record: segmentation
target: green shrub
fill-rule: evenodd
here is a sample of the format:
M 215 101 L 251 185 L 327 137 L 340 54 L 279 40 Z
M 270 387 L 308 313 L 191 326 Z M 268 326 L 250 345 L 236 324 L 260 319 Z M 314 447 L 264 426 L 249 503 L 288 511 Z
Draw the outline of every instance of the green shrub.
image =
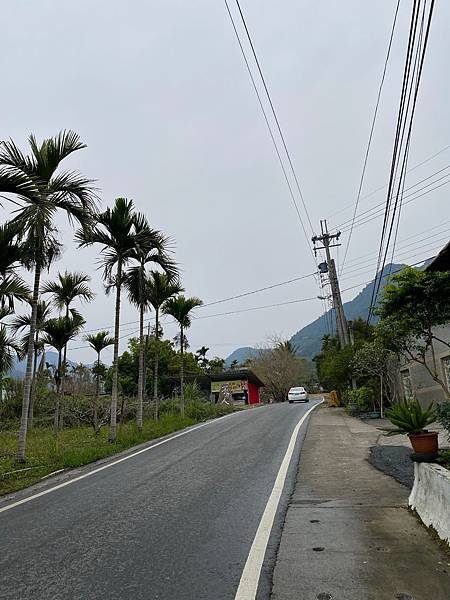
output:
M 450 441 L 450 402 L 448 401 L 441 404 L 436 407 L 437 419 L 447 432 L 449 441 Z
M 373 400 L 374 394 L 371 388 L 364 386 L 357 389 L 347 389 L 344 393 L 344 402 L 346 406 L 346 411 L 350 414 L 357 414 L 370 411 L 373 407 Z
M 218 404 L 218 405 L 207 402 L 191 401 L 186 404 L 186 416 L 195 420 L 202 421 L 232 413 L 235 410 L 232 406 L 224 404 Z
M 410 434 L 422 432 L 427 426 L 436 420 L 436 411 L 432 402 L 425 410 L 417 400 L 399 402 L 386 411 L 386 416 L 395 427 L 393 428 L 381 428 L 387 435 Z

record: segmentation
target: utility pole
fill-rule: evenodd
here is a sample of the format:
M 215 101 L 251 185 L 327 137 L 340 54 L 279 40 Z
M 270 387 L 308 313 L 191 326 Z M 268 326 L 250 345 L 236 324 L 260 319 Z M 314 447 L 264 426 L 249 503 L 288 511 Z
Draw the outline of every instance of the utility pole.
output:
M 326 260 L 331 288 L 333 302 L 333 306 L 335 310 L 338 338 L 342 347 L 348 346 L 350 342 L 349 337 L 349 332 L 347 323 L 343 308 L 337 273 L 334 259 L 331 258 L 330 248 L 341 245 L 338 243 L 330 243 L 334 240 L 338 241 L 341 233 L 331 234 L 328 232 L 326 219 L 321 222 L 321 235 L 312 237 L 315 254 L 317 250 L 324 249 L 326 254 Z M 317 242 L 322 242 L 323 246 L 316 246 Z

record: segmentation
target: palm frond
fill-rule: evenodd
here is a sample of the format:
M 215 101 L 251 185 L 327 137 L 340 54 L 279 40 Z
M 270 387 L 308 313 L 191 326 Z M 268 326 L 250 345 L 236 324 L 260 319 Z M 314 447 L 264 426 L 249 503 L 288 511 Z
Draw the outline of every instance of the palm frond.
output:
M 162 309 L 163 314 L 172 316 L 185 330 L 191 326 L 191 313 L 193 309 L 202 305 L 203 301 L 196 297 L 186 297 L 182 295 L 178 295 L 167 300 L 163 306 Z
M 110 336 L 108 331 L 100 331 L 95 334 L 91 334 L 84 337 L 85 341 L 87 341 L 93 350 L 95 350 L 98 354 L 104 349 L 108 346 L 114 344 L 114 338 Z

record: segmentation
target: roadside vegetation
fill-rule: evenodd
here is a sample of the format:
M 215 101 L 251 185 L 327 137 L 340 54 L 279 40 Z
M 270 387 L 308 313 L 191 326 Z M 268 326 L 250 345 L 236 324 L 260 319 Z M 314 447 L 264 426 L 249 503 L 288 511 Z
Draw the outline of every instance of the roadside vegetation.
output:
M 160 420 L 149 417 L 143 419 L 140 429 L 134 420 L 119 424 L 115 443 L 109 442 L 107 429 L 103 428 L 96 434 L 92 428 L 79 422 L 78 426 L 64 427 L 56 437 L 51 427 L 37 427 L 28 434 L 28 449 L 26 462 L 19 465 L 15 459 L 17 440 L 17 433 L 13 430 L 0 432 L 0 495 L 16 491 L 39 481 L 44 477 L 56 471 L 78 467 L 112 455 L 144 442 L 169 434 L 188 426 L 233 412 L 233 408 L 226 405 L 215 405 L 199 401 L 191 401 L 186 404 L 186 413 L 183 418 L 180 413 L 180 407 L 177 401 L 162 402 Z
M 153 227 L 144 214 L 136 211 L 133 200 L 120 197 L 105 208 L 95 181 L 67 167 L 68 158 L 87 148 L 75 132 L 63 131 L 54 137 L 39 141 L 30 134 L 26 153 L 12 140 L 0 143 L 0 193 L 8 221 L 0 227 L 0 492 L 16 490 L 56 470 L 81 465 L 202 420 L 219 416 L 232 408 L 211 406 L 204 375 L 224 367 L 221 359 L 207 359 L 204 345 L 197 353 L 190 353 L 186 330 L 190 327 L 195 310 L 203 303 L 198 297 L 185 295 L 174 254 L 172 237 Z M 64 270 L 50 277 L 55 261 L 65 255 L 62 240 L 55 223 L 57 215 L 67 216 L 74 232 L 73 242 L 78 248 L 93 247 L 98 250 L 98 262 L 103 274 L 104 290 L 92 290 L 89 274 Z M 88 329 L 82 306 L 104 292 L 114 294 L 114 313 L 107 318 L 114 324 L 111 328 Z M 120 354 L 122 300 L 125 295 L 136 310 L 137 336 L 129 340 L 128 349 Z M 69 344 L 75 340 L 92 349 L 92 364 L 73 363 Z M 164 338 L 161 315 L 172 317 L 179 324 L 179 333 L 174 340 Z M 26 362 L 24 378 L 13 378 L 11 372 L 17 360 Z M 112 345 L 112 365 L 103 364 L 104 351 Z M 49 350 L 56 352 L 57 362 L 47 360 Z M 154 311 L 153 327 L 147 326 L 150 311 Z M 30 287 L 25 280 L 27 270 L 33 283 Z
M 416 363 L 426 370 L 433 381 L 441 387 L 446 402 L 437 408 L 437 417 L 450 434 L 449 402 L 450 396 L 447 379 L 441 367 L 439 358 L 434 353 L 434 343 L 439 342 L 450 349 L 450 340 L 439 338 L 439 326 L 450 322 L 450 274 L 446 272 L 429 272 L 407 267 L 400 272 L 392 276 L 381 297 L 376 312 L 379 321 L 372 326 L 362 319 L 353 321 L 354 345 L 341 348 L 336 337 L 324 336 L 321 351 L 315 358 L 319 379 L 327 390 L 336 390 L 351 414 L 377 414 L 402 399 L 404 394 L 399 377 L 399 371 L 402 364 Z M 412 396 L 406 400 L 415 400 Z

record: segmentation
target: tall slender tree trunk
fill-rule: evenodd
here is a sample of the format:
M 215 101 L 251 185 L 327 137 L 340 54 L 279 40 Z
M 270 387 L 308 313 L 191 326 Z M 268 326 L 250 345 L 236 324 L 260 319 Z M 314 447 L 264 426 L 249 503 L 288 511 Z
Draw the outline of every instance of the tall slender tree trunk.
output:
M 94 430 L 95 434 L 97 434 L 98 420 L 98 406 L 100 387 L 100 352 L 98 352 L 97 366 L 96 383 L 96 393 L 95 397 L 93 414 Z
M 61 388 L 63 380 L 62 375 L 62 352 L 61 348 L 58 352 L 58 377 L 56 391 L 56 398 L 54 418 L 54 432 L 56 436 L 60 427 L 60 416 L 61 394 Z
M 32 378 L 34 349 L 34 338 L 36 330 L 37 314 L 41 269 L 39 264 L 36 264 L 34 277 L 34 281 L 30 328 L 28 342 L 27 363 L 24 383 L 22 405 L 21 419 L 18 440 L 18 446 L 16 458 L 18 462 L 25 462 L 26 441 L 28 422 L 28 413 Z
M 37 346 L 39 333 L 36 330 L 35 339 L 34 361 L 33 366 L 33 375 L 30 393 L 30 399 L 28 413 L 28 423 L 27 425 L 29 431 L 33 428 L 34 411 L 34 407 L 36 396 L 37 383 L 36 379 L 37 375 L 37 369 L 38 353 Z
M 122 278 L 122 259 L 119 259 L 117 267 L 116 295 L 115 312 L 114 346 L 113 355 L 113 369 L 112 386 L 111 409 L 110 432 L 109 439 L 112 443 L 116 440 L 117 434 L 117 413 L 118 391 L 118 359 L 119 341 L 120 319 L 121 288 Z
M 62 429 L 64 420 L 65 398 L 66 379 L 67 369 L 67 342 L 64 347 L 63 354 L 62 369 L 63 367 L 63 374 L 61 386 L 61 401 L 59 421 L 59 428 Z M 69 317 L 69 305 L 66 305 L 66 309 L 65 318 L 68 319 Z
M 180 373 L 181 395 L 181 415 L 184 419 L 185 413 L 184 389 L 184 334 L 183 325 L 180 328 L 180 344 L 181 358 Z
M 143 425 L 143 393 L 144 359 L 144 306 L 142 303 L 139 309 L 140 316 L 139 331 L 139 354 L 138 377 L 138 387 L 137 410 L 137 426 L 140 431 Z
M 159 306 L 155 310 L 155 346 L 154 369 L 153 396 L 155 409 L 155 420 L 159 420 L 159 408 L 158 387 L 159 365 Z

